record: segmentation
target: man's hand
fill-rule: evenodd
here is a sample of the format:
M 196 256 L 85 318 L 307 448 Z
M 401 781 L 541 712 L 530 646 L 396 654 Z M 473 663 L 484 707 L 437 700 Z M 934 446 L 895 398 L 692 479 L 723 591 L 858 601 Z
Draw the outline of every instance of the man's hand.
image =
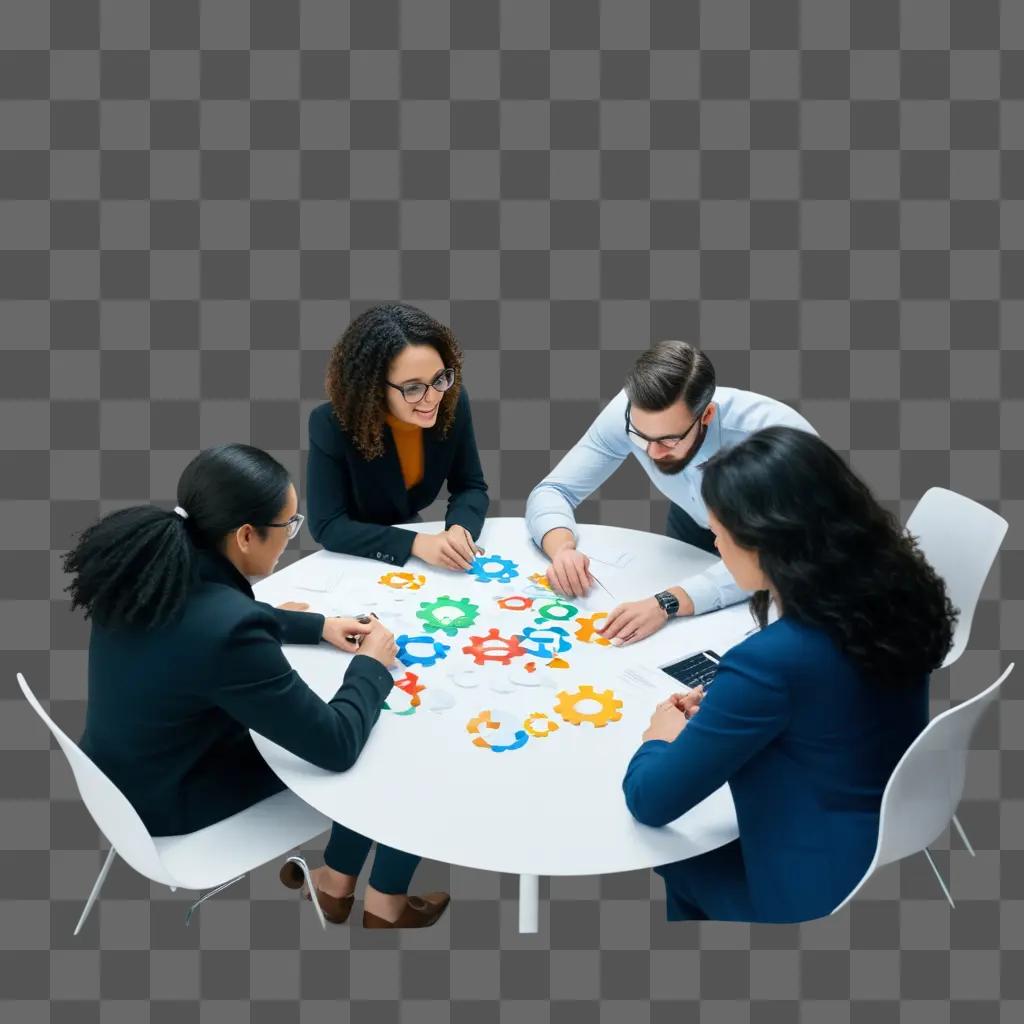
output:
M 553 557 L 546 573 L 547 579 L 556 593 L 572 597 L 581 597 L 586 595 L 593 582 L 589 572 L 590 558 L 572 546 L 567 545 L 557 551 Z
M 477 553 L 476 547 L 467 531 L 462 526 L 454 526 L 450 529 L 437 534 L 417 533 L 413 543 L 412 554 L 429 564 L 457 571 L 467 571 Z
M 596 627 L 596 631 L 615 645 L 620 646 L 644 639 L 656 632 L 668 621 L 668 617 L 655 598 L 651 597 L 638 601 L 628 602 L 618 605 L 601 625 Z

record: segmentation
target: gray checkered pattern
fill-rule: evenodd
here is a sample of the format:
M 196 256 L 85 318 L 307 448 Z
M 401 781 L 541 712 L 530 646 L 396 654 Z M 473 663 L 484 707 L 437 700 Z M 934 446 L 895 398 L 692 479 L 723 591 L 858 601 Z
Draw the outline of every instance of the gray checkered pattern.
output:
M 452 323 L 467 352 L 467 375 L 495 515 L 521 515 L 529 490 L 581 432 L 652 338 L 699 339 L 725 382 L 792 402 L 903 517 L 930 484 L 948 485 L 1000 510 L 1013 525 L 976 617 L 970 653 L 932 685 L 934 712 L 980 689 L 1011 656 L 1024 663 L 1024 4 L 1014 0 L 554 0 L 153 0 L 4 0 L 0 5 L 0 647 L 0 898 L 0 1019 L 11 1024 L 386 1022 L 698 1022 L 702 1024 L 1004 1024 L 1024 1018 L 1024 705 L 1017 680 L 978 736 L 962 819 L 979 853 L 938 851 L 960 906 L 950 914 L 922 857 L 885 870 L 844 914 L 800 927 L 666 923 L 662 882 L 646 872 L 543 882 L 540 934 L 516 934 L 515 879 L 424 863 L 417 885 L 453 889 L 454 906 L 438 928 L 404 935 L 319 927 L 267 868 L 206 906 L 186 931 L 183 899 L 115 866 L 99 908 L 78 940 L 70 931 L 101 861 L 101 845 L 60 756 L 12 688 L 20 669 L 73 736 L 83 724 L 86 624 L 68 612 L 59 560 L 74 533 L 100 514 L 133 502 L 172 503 L 177 474 L 200 447 L 228 440 L 253 442 L 280 457 L 303 487 L 307 411 L 321 400 L 325 355 L 350 317 L 376 300 L 401 296 Z M 630 464 L 582 506 L 581 519 L 661 530 L 667 506 Z

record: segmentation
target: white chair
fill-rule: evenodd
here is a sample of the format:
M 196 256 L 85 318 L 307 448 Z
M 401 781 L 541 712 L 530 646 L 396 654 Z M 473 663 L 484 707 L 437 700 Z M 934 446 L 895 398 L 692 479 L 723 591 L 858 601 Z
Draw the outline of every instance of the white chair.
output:
M 877 870 L 886 865 L 921 851 L 925 854 L 951 907 L 955 906 L 948 888 L 935 864 L 928 847 L 952 822 L 970 854 L 974 856 L 974 851 L 955 813 L 964 789 L 970 739 L 984 710 L 997 699 L 1001 686 L 1015 666 L 1011 663 L 997 680 L 982 692 L 935 717 L 905 752 L 888 781 L 881 803 L 878 840 L 873 860 L 862 879 L 832 913 L 836 913 L 852 900 Z
M 960 612 L 951 648 L 942 667 L 947 667 L 959 658 L 967 646 L 974 614 L 983 586 L 1008 528 L 1008 522 L 1001 516 L 975 501 L 947 489 L 932 486 L 921 498 L 906 522 L 906 529 L 917 538 L 922 552 L 946 584 L 951 601 Z
M 245 877 L 248 872 L 299 847 L 324 832 L 330 825 L 330 820 L 304 803 L 286 789 L 231 817 L 193 833 L 169 837 L 152 837 L 126 797 L 54 722 L 40 704 L 21 673 L 16 676 L 23 694 L 58 742 L 68 761 L 84 804 L 111 847 L 74 931 L 79 934 L 98 896 L 116 854 L 143 876 L 170 887 L 198 890 L 211 889 L 190 907 L 185 917 L 188 925 L 196 909 L 212 896 Z M 287 858 L 303 871 L 321 927 L 327 927 L 304 859 L 295 853 Z

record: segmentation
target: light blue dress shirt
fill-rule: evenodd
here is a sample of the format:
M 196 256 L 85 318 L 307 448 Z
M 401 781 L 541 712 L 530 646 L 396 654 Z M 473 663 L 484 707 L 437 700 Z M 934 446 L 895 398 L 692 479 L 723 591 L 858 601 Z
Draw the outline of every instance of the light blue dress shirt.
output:
M 531 491 L 526 510 L 526 524 L 531 537 L 539 547 L 546 532 L 559 527 L 569 529 L 579 541 L 573 510 L 594 492 L 629 455 L 636 457 L 656 488 L 703 527 L 708 527 L 708 512 L 701 496 L 701 465 L 720 449 L 737 443 L 764 427 L 783 425 L 816 433 L 810 423 L 790 407 L 767 396 L 732 388 L 716 387 L 713 400 L 717 408 L 697 457 L 678 474 L 663 474 L 643 448 L 631 441 L 626 432 L 625 417 L 627 398 L 624 390 L 619 392 L 598 415 L 585 434 L 549 474 Z M 678 583 L 692 599 L 696 615 L 737 603 L 750 596 L 738 587 L 723 563 L 719 561 L 703 572 Z M 675 584 L 668 580 L 659 589 Z

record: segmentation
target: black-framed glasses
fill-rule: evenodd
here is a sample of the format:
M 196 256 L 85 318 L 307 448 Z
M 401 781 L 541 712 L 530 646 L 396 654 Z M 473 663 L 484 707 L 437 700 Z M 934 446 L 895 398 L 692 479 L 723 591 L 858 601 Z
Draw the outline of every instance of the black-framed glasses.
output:
M 637 430 L 632 424 L 630 417 L 631 403 L 627 402 L 625 417 L 626 432 L 632 442 L 645 451 L 650 443 L 657 443 L 670 450 L 675 449 L 692 431 L 700 421 L 708 405 L 704 406 L 687 429 L 681 434 L 652 438 Z
M 432 381 L 428 384 L 420 382 L 398 385 L 385 381 L 386 385 L 401 392 L 406 402 L 413 404 L 418 403 L 425 396 L 428 386 L 443 394 L 455 383 L 455 368 L 446 368 Z
M 293 539 L 300 530 L 305 518 L 303 514 L 297 513 L 283 523 L 269 523 L 264 525 L 268 527 L 280 528 L 284 528 L 288 529 L 287 538 L 289 540 Z

